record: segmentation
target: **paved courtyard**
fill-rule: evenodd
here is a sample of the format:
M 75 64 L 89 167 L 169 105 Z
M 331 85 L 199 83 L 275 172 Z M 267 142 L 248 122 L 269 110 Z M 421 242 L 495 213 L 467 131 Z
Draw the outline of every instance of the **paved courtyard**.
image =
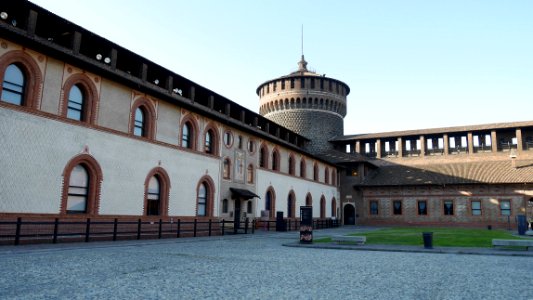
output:
M 0 298 L 7 299 L 349 299 L 533 299 L 533 257 L 524 257 L 419 253 L 407 253 L 283 247 L 282 244 L 298 240 L 298 233 L 260 233 L 247 235 L 189 239 L 176 239 L 99 243 L 0 247 Z M 347 229 L 315 230 L 316 237 L 333 231 L 337 234 Z

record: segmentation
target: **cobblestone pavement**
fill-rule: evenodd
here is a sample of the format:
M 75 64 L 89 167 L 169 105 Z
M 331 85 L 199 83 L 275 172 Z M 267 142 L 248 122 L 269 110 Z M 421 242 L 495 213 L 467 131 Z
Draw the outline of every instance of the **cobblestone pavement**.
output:
M 533 257 L 525 257 L 366 251 L 355 251 L 285 247 L 281 245 L 298 240 L 298 233 L 260 233 L 245 235 L 189 239 L 173 239 L 150 241 L 133 241 L 78 244 L 38 245 L 0 248 L 0 298 L 6 299 L 345 299 L 533 299 Z M 342 234 L 344 229 L 330 230 L 315 230 L 315 236 L 333 233 Z

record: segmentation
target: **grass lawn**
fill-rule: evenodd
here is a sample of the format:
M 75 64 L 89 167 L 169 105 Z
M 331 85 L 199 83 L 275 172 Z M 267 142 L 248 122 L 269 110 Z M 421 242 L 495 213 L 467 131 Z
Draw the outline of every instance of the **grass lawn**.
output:
M 382 244 L 405 245 L 423 245 L 422 232 L 433 232 L 433 246 L 450 247 L 492 247 L 492 239 L 521 239 L 512 235 L 509 231 L 503 230 L 472 229 L 454 228 L 417 228 L 409 227 L 405 228 L 400 227 L 396 228 L 388 228 L 365 233 L 355 233 L 349 235 L 366 236 L 367 238 L 366 244 Z M 317 242 L 331 242 L 331 238 L 325 238 L 314 241 Z

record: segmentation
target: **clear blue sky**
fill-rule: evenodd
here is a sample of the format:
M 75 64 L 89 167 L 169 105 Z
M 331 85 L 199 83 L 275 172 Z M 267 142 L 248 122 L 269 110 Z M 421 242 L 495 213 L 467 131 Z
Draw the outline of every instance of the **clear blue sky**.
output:
M 350 134 L 503 122 L 533 120 L 533 0 L 451 0 L 445 1 L 385 0 L 381 1 L 253 0 L 165 0 L 146 1 L 136 0 L 34 0 L 33 2 L 216 92 L 254 111 L 258 112 L 258 97 L 254 91 L 260 83 L 296 71 L 301 52 L 301 26 L 304 25 L 304 51 L 309 68 L 347 83 L 352 88 L 348 98 L 348 114 L 345 120 L 345 133 Z

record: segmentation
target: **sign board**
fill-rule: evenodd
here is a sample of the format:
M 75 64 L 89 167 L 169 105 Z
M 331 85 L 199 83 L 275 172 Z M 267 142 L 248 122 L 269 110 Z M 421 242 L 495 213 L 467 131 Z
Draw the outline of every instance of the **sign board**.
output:
M 300 209 L 300 243 L 312 243 L 313 237 L 313 213 L 312 206 L 301 206 Z

